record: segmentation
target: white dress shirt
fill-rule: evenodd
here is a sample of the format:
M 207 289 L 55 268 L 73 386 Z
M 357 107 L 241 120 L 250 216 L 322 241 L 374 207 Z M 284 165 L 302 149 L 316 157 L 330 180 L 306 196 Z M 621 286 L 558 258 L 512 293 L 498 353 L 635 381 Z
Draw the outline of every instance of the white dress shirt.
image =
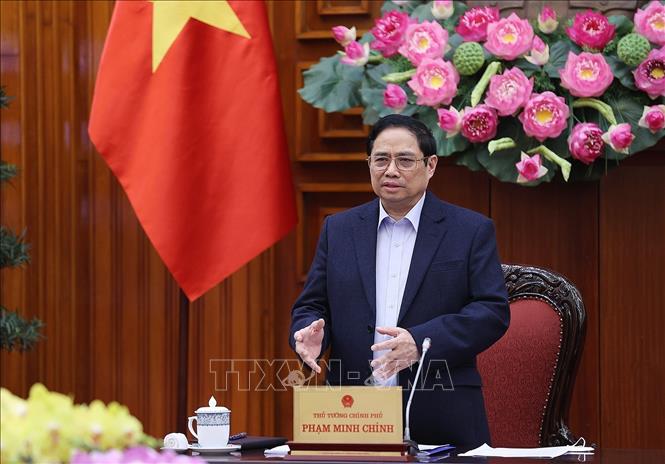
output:
M 418 229 L 419 222 L 425 198 L 425 193 L 421 198 L 403 218 L 397 221 L 391 218 L 379 200 L 379 214 L 377 234 L 376 257 L 376 327 L 396 327 L 399 313 L 408 275 Z M 375 331 L 374 344 L 393 338 L 388 335 L 382 335 Z M 383 385 L 397 386 L 397 376 L 395 375 L 379 383 Z M 373 358 L 377 359 L 388 351 L 373 352 Z

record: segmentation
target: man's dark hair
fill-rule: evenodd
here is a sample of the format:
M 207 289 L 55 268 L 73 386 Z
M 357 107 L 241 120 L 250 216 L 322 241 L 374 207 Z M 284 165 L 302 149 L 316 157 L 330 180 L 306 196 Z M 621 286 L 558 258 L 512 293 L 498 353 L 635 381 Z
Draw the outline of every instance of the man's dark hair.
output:
M 367 140 L 367 155 L 370 156 L 373 148 L 374 141 L 383 130 L 392 127 L 401 127 L 411 132 L 417 139 L 418 145 L 424 156 L 428 157 L 436 154 L 436 142 L 429 128 L 422 122 L 412 117 L 396 114 L 390 114 L 378 120 L 372 128 Z

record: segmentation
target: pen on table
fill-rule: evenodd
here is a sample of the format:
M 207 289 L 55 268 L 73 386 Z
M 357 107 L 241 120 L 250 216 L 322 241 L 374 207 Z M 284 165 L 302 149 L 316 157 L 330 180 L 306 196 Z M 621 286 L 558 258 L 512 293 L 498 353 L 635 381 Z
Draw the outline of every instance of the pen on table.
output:
M 245 432 L 240 432 L 240 433 L 232 435 L 229 437 L 229 441 L 242 439 L 247 437 L 247 433 Z

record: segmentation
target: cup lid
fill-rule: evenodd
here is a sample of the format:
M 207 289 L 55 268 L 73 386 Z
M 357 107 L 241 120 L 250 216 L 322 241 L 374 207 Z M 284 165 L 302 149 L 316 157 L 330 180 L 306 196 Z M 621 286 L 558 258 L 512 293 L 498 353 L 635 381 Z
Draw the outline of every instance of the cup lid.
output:
M 225 407 L 221 406 L 218 407 L 214 396 L 211 396 L 209 402 L 209 406 L 205 407 L 199 407 L 194 413 L 217 413 L 230 412 L 230 410 Z

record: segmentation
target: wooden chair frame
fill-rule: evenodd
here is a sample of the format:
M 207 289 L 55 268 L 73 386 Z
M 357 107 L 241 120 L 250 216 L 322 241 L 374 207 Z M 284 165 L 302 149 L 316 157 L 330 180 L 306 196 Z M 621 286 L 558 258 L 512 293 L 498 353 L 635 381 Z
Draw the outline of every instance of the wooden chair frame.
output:
M 568 417 L 573 387 L 583 348 L 586 329 L 586 314 L 580 293 L 573 284 L 561 275 L 545 269 L 532 266 L 508 264 L 502 266 L 510 303 L 522 299 L 538 299 L 550 305 L 558 314 L 561 321 L 560 343 L 556 366 L 549 386 L 547 403 L 544 410 L 540 430 L 540 438 L 541 446 L 558 446 L 572 444 L 577 440 L 566 424 Z

